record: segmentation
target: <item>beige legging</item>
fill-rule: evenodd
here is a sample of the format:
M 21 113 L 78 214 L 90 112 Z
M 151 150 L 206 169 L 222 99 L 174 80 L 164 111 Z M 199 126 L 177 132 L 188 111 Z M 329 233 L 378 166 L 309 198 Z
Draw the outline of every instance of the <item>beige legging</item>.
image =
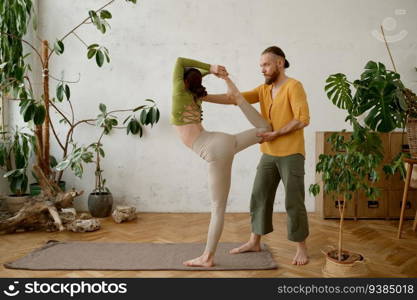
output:
M 192 150 L 209 163 L 209 188 L 212 200 L 211 215 L 205 252 L 215 253 L 215 251 L 223 229 L 225 209 L 230 188 L 232 163 L 235 154 L 244 149 L 259 142 L 262 138 L 255 136 L 260 132 L 270 131 L 271 128 L 267 121 L 239 94 L 239 98 L 240 103 L 239 107 L 249 121 L 255 128 L 233 135 L 220 132 L 216 132 L 202 131 L 201 133 L 193 143 Z

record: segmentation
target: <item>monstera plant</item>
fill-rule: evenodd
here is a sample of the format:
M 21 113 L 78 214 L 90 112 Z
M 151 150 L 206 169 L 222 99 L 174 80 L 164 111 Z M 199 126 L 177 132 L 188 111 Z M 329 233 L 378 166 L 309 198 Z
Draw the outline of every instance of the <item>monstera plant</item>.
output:
M 405 126 L 408 119 L 416 115 L 417 99 L 411 90 L 407 89 L 401 81 L 400 76 L 397 72 L 386 69 L 385 65 L 379 62 L 370 61 L 365 65 L 365 69 L 360 78 L 352 82 L 348 80 L 345 74 L 339 73 L 331 75 L 326 80 L 325 90 L 329 99 L 339 108 L 347 110 L 348 114 L 348 118 L 356 118 L 360 116 L 364 118 L 364 123 L 372 130 L 379 132 L 390 132 L 398 128 L 405 130 Z M 384 173 L 394 175 L 397 171 L 403 179 L 406 171 L 402 158 L 411 156 L 407 150 L 400 152 L 394 157 L 389 165 L 384 166 Z M 354 90 L 354 95 L 352 92 L 352 87 Z
M 359 79 L 350 82 L 347 78 L 345 74 L 339 73 L 329 76 L 326 82 L 325 90 L 329 99 L 338 107 L 347 110 L 349 115 L 357 117 L 363 115 L 365 124 L 371 129 L 380 132 L 390 132 L 397 128 L 403 128 L 405 123 L 406 117 L 407 105 L 404 94 L 405 88 L 398 73 L 386 69 L 385 65 L 379 62 L 369 61 L 365 67 L 365 71 L 361 74 Z M 352 97 L 352 86 L 356 90 Z

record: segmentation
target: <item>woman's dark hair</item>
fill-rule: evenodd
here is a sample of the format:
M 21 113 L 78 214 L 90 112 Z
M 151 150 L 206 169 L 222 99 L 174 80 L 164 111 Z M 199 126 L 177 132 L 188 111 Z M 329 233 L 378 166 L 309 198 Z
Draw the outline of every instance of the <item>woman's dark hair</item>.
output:
M 194 99 L 205 97 L 207 94 L 206 88 L 202 85 L 202 75 L 198 69 L 192 68 L 188 68 L 184 73 L 184 81 L 188 83 L 188 89 L 193 95 L 194 93 Z

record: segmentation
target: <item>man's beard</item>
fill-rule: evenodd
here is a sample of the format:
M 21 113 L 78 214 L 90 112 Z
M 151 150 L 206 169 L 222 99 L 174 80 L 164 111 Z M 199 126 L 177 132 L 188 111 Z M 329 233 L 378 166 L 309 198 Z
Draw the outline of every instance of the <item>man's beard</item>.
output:
M 280 74 L 280 72 L 281 71 L 277 70 L 273 72 L 271 76 L 267 77 L 265 77 L 265 84 L 270 85 L 277 80 Z

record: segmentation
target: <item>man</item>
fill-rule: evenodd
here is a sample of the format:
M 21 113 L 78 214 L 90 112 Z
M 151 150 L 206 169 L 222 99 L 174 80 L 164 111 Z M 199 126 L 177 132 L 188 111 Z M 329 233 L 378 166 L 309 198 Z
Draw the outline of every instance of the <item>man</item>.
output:
M 260 67 L 266 82 L 251 91 L 242 93 L 248 102 L 253 103 L 260 102 L 261 112 L 264 118 L 271 123 L 273 131 L 258 134 L 263 138 L 261 142 L 261 150 L 263 154 L 259 163 L 252 191 L 250 208 L 251 212 L 252 233 L 248 242 L 237 248 L 231 250 L 230 253 L 234 254 L 252 251 L 261 251 L 261 236 L 273 231 L 272 221 L 273 205 L 278 184 L 282 179 L 285 190 L 285 205 L 287 213 L 288 239 L 297 243 L 297 250 L 292 263 L 296 265 L 305 265 L 308 261 L 306 239 L 309 234 L 307 215 L 305 205 L 304 175 L 305 149 L 303 128 L 309 124 L 309 111 L 305 93 L 302 84 L 295 79 L 286 76 L 285 70 L 289 65 L 284 53 L 279 47 L 273 46 L 263 50 L 260 60 Z M 224 95 L 209 95 L 206 101 L 225 104 L 232 104 L 233 100 Z

